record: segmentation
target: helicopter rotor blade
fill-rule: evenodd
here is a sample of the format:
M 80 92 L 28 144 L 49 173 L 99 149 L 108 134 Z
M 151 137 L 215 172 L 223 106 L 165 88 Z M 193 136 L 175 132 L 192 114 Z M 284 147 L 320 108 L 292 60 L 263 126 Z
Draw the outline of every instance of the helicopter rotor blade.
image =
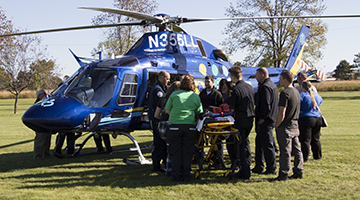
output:
M 57 32 L 75 30 L 91 29 L 96 28 L 103 28 L 121 26 L 126 26 L 141 25 L 145 26 L 147 22 L 143 21 L 138 21 L 136 22 L 130 22 L 113 24 L 97 25 L 81 26 L 75 27 L 61 28 L 55 29 L 51 29 L 35 31 L 25 32 L 21 32 L 9 34 L 0 35 L 0 37 L 14 36 L 18 35 L 22 35 L 35 34 L 42 33 Z
M 138 19 L 142 20 L 146 20 L 152 23 L 158 24 L 163 22 L 163 20 L 150 15 L 134 11 L 122 10 L 123 9 L 109 8 L 91 7 L 79 7 L 79 9 L 86 9 L 99 11 L 111 13 L 115 14 L 124 15 Z
M 242 20 L 261 19 L 277 19 L 296 18 L 359 18 L 360 16 L 360 15 L 355 14 L 353 15 L 333 15 L 315 16 L 266 16 L 248 17 L 238 17 L 220 18 L 192 18 L 194 19 L 188 18 L 184 18 L 182 19 L 182 23 L 196 22 L 209 21 L 229 20 Z
M 83 26 L 64 28 L 52 29 L 35 31 L 25 32 L 21 32 L 9 34 L 0 35 L 0 37 L 33 34 L 42 33 L 55 32 L 86 29 L 103 28 L 121 26 L 130 26 L 137 25 L 146 26 L 152 24 L 158 26 L 162 26 L 164 25 L 170 27 L 169 29 L 177 32 L 181 32 L 186 33 L 183 29 L 178 26 L 182 23 L 199 22 L 209 21 L 232 20 L 240 20 L 263 19 L 274 19 L 297 18 L 359 18 L 360 16 L 356 14 L 342 15 L 306 16 L 267 16 L 245 17 L 240 17 L 218 18 L 192 18 L 172 17 L 168 18 L 156 17 L 146 14 L 138 12 L 112 8 L 88 7 L 78 7 L 81 9 L 93 10 L 123 15 L 142 20 L 141 21 L 112 24 L 98 25 Z

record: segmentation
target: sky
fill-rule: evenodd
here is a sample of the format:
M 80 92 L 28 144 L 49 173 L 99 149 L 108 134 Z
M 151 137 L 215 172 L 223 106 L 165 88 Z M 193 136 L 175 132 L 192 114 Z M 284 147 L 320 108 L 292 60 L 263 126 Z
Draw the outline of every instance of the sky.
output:
M 29 31 L 78 26 L 91 25 L 91 19 L 101 13 L 96 11 L 77 9 L 82 6 L 91 7 L 103 7 L 112 8 L 113 0 L 64 0 L 60 1 L 42 0 L 18 1 L 0 0 L 1 9 L 5 11 L 7 18 L 11 20 L 15 27 L 20 29 Z M 76 71 L 79 66 L 68 50 L 70 47 L 78 56 L 85 57 L 91 57 L 91 52 L 93 48 L 97 46 L 99 42 L 104 40 L 102 29 L 90 29 L 64 32 L 39 34 L 42 38 L 42 44 L 47 46 L 48 57 L 56 60 L 57 65 L 61 68 L 61 75 L 70 75 Z M 326 35 L 327 40 L 327 44 L 323 50 L 323 58 L 316 64 L 316 68 L 326 73 L 334 70 L 341 60 L 346 60 L 351 64 L 353 63 L 354 55 L 360 52 L 360 18 L 344 18 L 340 19 L 322 19 L 328 26 L 328 31 Z M 165 13 L 171 16 L 179 16 L 191 18 L 220 18 L 225 17 L 225 9 L 230 6 L 231 1 L 234 5 L 236 0 L 224 0 L 220 1 L 212 0 L 183 0 L 179 1 L 167 0 L 156 0 L 159 5 L 156 13 Z M 180 26 L 190 34 L 201 38 L 220 48 L 220 43 L 226 39 L 226 35 L 222 34 L 228 21 L 219 21 L 217 22 L 207 22 L 183 24 Z M 327 8 L 323 15 L 359 14 L 360 1 L 356 0 L 324 0 L 325 4 Z M 241 61 L 247 52 L 239 50 L 236 54 L 230 56 L 231 61 Z

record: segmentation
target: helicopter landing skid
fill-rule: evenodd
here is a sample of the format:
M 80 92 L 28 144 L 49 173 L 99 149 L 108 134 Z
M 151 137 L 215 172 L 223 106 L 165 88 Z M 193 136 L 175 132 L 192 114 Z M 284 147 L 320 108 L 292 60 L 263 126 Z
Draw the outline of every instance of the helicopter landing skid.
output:
M 152 161 L 146 160 L 142 154 L 141 149 L 136 140 L 128 133 L 120 133 L 120 135 L 123 135 L 129 138 L 134 143 L 135 147 L 136 148 L 130 148 L 129 151 L 137 151 L 139 155 L 139 162 L 141 165 L 146 164 L 152 164 Z M 150 147 L 145 147 L 148 148 Z
M 139 162 L 135 162 L 142 165 L 147 164 L 152 164 L 152 161 L 146 160 L 141 151 L 140 147 L 134 137 L 133 137 L 128 133 L 122 132 L 124 133 L 120 133 L 117 135 L 123 135 L 129 138 L 134 143 L 135 147 L 127 149 L 117 150 L 112 151 L 114 152 L 118 152 L 133 151 L 137 151 L 139 155 Z M 75 146 L 79 146 L 79 147 L 71 157 L 75 157 L 80 155 L 80 152 L 83 148 L 88 140 L 93 137 L 97 133 L 93 132 L 87 136 L 81 144 Z M 142 148 L 143 149 L 147 149 L 152 148 L 152 145 L 148 146 L 146 146 Z M 80 135 L 73 139 L 75 139 L 75 140 L 80 137 Z M 104 152 L 95 152 L 98 153 L 106 153 Z M 86 155 L 88 154 L 83 154 Z

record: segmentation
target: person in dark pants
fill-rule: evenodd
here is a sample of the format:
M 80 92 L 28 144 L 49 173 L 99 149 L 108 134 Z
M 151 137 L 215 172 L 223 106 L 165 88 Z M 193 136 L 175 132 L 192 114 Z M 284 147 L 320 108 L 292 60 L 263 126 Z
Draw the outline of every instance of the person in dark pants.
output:
M 294 155 L 294 161 L 293 174 L 290 178 L 303 178 L 303 156 L 301 150 L 298 136 L 299 136 L 298 122 L 300 111 L 300 94 L 292 85 L 294 77 L 290 71 L 283 71 L 280 75 L 279 84 L 285 88 L 280 94 L 279 103 L 279 111 L 277 116 L 276 125 L 276 135 L 279 146 L 280 151 L 279 162 L 279 172 L 278 176 L 273 180 L 280 181 L 285 181 L 289 179 L 288 174 L 290 170 L 291 166 L 291 156 Z
M 303 91 L 300 95 L 301 101 L 299 121 L 299 126 L 300 134 L 299 138 L 301 145 L 301 149 L 303 156 L 304 162 L 308 161 L 310 150 L 310 145 L 312 153 L 314 159 L 321 159 L 322 155 L 320 139 L 321 121 L 321 116 L 318 110 L 323 101 L 322 97 L 317 93 L 312 90 L 313 86 L 310 81 L 304 81 L 302 84 Z
M 34 146 L 33 159 L 36 160 L 40 160 L 51 156 L 49 152 L 50 151 L 51 139 L 51 133 L 41 132 L 36 131 L 35 134 L 34 142 Z M 34 104 L 36 104 L 43 100 L 46 96 L 46 93 L 44 89 L 43 89 L 36 91 L 36 96 L 37 98 Z
M 179 182 L 183 178 L 186 182 L 191 180 L 191 166 L 192 158 L 195 152 L 196 145 L 197 131 L 195 125 L 195 116 L 203 112 L 200 97 L 194 92 L 196 87 L 195 88 L 194 78 L 190 75 L 186 75 L 181 82 L 180 89 L 172 93 L 167 102 L 165 107 L 166 111 L 169 115 L 169 125 L 167 129 L 167 141 L 169 145 L 169 152 L 172 163 L 172 177 L 174 181 Z
M 164 172 L 165 172 L 165 170 L 161 168 L 161 159 L 165 165 L 167 154 L 167 148 L 166 143 L 160 136 L 158 130 L 158 124 L 160 120 L 155 118 L 154 116 L 157 105 L 157 104 L 161 99 L 163 97 L 166 95 L 167 85 L 169 83 L 170 79 L 170 75 L 169 73 L 165 71 L 161 71 L 158 75 L 158 80 L 153 86 L 149 95 L 148 109 L 148 115 L 153 133 L 153 142 L 154 148 L 152 154 L 152 161 L 153 167 L 152 171 L 155 172 L 159 171 Z
M 235 113 L 235 127 L 239 130 L 239 134 L 241 138 L 241 142 L 239 146 L 239 152 L 236 152 L 234 145 L 229 145 L 230 147 L 228 151 L 232 158 L 236 157 L 236 153 L 239 153 L 240 162 L 240 166 L 241 170 L 234 176 L 243 179 L 249 179 L 251 175 L 250 167 L 251 163 L 251 156 L 250 143 L 248 137 L 252 128 L 253 124 L 253 119 L 255 115 L 254 106 L 254 91 L 251 85 L 247 83 L 242 80 L 242 70 L 239 66 L 234 66 L 229 69 L 231 81 L 236 85 L 230 89 L 230 96 L 228 102 L 231 111 Z M 228 138 L 228 142 L 234 141 L 233 137 Z
M 67 154 L 71 155 L 72 154 L 74 153 L 74 148 L 75 150 L 74 143 L 76 141 L 71 141 L 74 139 L 75 135 L 75 133 L 71 132 L 59 132 L 56 138 L 56 145 L 54 149 L 53 155 L 57 157 L 64 157 L 62 154 L 62 147 L 64 143 L 66 136 L 67 146 Z
M 209 106 L 214 106 L 219 107 L 222 103 L 223 105 L 223 97 L 221 93 L 214 88 L 214 84 L 215 78 L 211 75 L 207 75 L 205 78 L 205 89 L 204 89 L 200 92 L 199 96 L 201 100 L 203 110 L 206 112 L 209 108 Z M 223 147 L 222 140 L 225 138 L 219 137 L 218 137 L 216 141 L 218 149 L 219 155 L 215 152 L 213 159 L 212 157 L 213 166 L 218 167 L 220 167 L 221 160 L 223 160 Z
M 111 155 L 113 153 L 113 149 L 112 148 L 109 134 L 101 134 L 96 133 L 93 137 L 97 148 L 98 149 L 97 152 L 103 152 L 104 150 L 102 143 L 103 140 L 106 148 L 107 154 Z
M 255 102 L 256 102 L 255 115 L 255 129 L 256 133 L 255 144 L 255 166 L 252 170 L 253 174 L 254 173 L 262 174 L 264 169 L 264 159 L 266 163 L 266 170 L 263 174 L 276 174 L 276 155 L 274 143 L 273 130 L 275 126 L 278 109 L 278 90 L 276 85 L 270 80 L 268 72 L 266 68 L 262 67 L 257 69 L 255 77 L 259 84 Z
M 179 90 L 180 88 L 180 81 L 174 81 L 169 87 L 167 91 L 166 96 L 161 99 L 162 100 L 158 102 L 154 117 L 160 120 L 159 127 L 159 133 L 162 139 L 166 141 L 166 132 L 167 126 L 169 122 L 169 114 L 166 113 L 165 106 L 168 99 L 173 92 Z M 172 169 L 171 165 L 172 166 L 170 157 L 169 152 L 169 148 L 167 148 L 168 153 L 167 155 L 166 166 L 166 170 L 165 174 L 167 177 L 171 177 Z M 167 146 L 169 145 L 167 141 Z

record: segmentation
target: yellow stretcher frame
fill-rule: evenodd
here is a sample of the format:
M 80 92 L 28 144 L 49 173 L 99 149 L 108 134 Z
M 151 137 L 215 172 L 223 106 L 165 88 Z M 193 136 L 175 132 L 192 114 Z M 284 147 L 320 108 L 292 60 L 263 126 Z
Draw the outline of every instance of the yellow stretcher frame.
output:
M 212 163 L 211 159 L 214 155 L 215 152 L 219 154 L 217 145 L 216 140 L 221 135 L 231 135 L 235 136 L 235 142 L 241 143 L 241 139 L 239 136 L 239 131 L 233 126 L 235 122 L 220 122 L 214 121 L 216 122 L 209 122 L 204 124 L 200 132 L 200 135 L 197 142 L 196 147 L 196 152 L 193 157 L 197 162 L 198 168 L 195 172 L 195 179 L 200 179 L 201 171 L 224 170 L 226 170 L 224 176 L 231 179 L 236 169 L 236 165 L 239 160 L 239 155 L 237 155 L 238 158 L 235 159 L 234 163 L 232 163 L 232 167 L 230 168 L 225 167 L 223 160 L 221 160 L 221 168 L 214 168 L 216 169 L 211 168 Z M 209 147 L 206 157 L 204 147 Z M 208 167 L 204 169 L 203 165 L 207 162 Z M 210 145 L 205 145 L 206 141 L 211 141 Z

